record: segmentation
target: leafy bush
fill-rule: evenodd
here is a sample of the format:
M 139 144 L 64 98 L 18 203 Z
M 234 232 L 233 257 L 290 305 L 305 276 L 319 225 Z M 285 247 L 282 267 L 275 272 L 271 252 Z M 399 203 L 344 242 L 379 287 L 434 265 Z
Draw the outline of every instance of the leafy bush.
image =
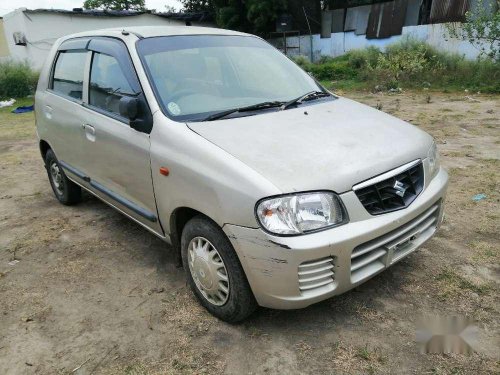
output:
M 467 89 L 476 91 L 480 91 L 488 93 L 500 93 L 500 63 L 487 59 L 480 59 L 472 61 L 459 57 L 455 61 L 451 61 L 447 68 L 446 65 L 441 72 L 433 77 L 437 87 L 447 87 L 461 89 Z
M 297 56 L 293 60 L 306 71 L 312 74 L 316 79 L 323 80 L 350 79 L 356 77 L 358 72 L 349 65 L 347 59 L 338 58 L 334 58 L 326 56 L 322 56 L 320 60 L 316 63 L 310 63 L 306 57 L 302 56 Z
M 8 60 L 4 62 L 0 62 L 0 98 L 23 97 L 34 93 L 38 78 L 38 73 L 32 70 L 28 63 L 13 62 Z
M 380 54 L 374 69 L 377 73 L 378 78 L 385 77 L 384 80 L 392 86 L 396 85 L 402 81 L 407 81 L 415 79 L 426 69 L 431 67 L 429 61 L 426 57 L 426 52 L 424 48 L 419 47 L 415 49 L 411 49 L 395 51 L 389 49 L 385 54 Z
M 378 60 L 382 53 L 377 47 L 371 46 L 364 49 L 353 50 L 346 54 L 348 58 L 349 63 L 352 67 L 357 69 L 368 68 L 372 68 L 376 66 Z
M 385 49 L 385 53 L 395 55 L 404 53 L 408 53 L 417 50 L 423 51 L 426 58 L 429 59 L 438 54 L 438 52 L 435 48 L 424 42 L 420 40 L 413 38 L 410 36 L 405 36 L 399 41 L 387 46 Z
M 344 61 L 343 56 L 336 57 L 336 58 L 329 56 L 322 55 L 318 61 L 317 60 L 317 64 L 326 64 L 334 62 Z
M 333 61 L 323 64 L 312 64 L 308 66 L 308 70 L 313 74 L 313 76 L 320 80 L 328 80 L 351 79 L 356 78 L 358 73 L 356 69 L 350 66 L 348 62 L 337 61 Z
M 384 52 L 375 47 L 369 47 L 364 49 L 351 51 L 344 55 L 336 58 L 326 57 L 314 64 L 309 63 L 302 66 L 308 71 L 312 73 L 317 79 L 325 81 L 334 81 L 333 84 L 351 87 L 376 87 L 388 89 L 401 87 L 412 88 L 426 87 L 459 90 L 467 89 L 471 90 L 495 93 L 500 93 L 500 63 L 489 59 L 467 60 L 461 55 L 442 52 L 423 42 L 412 38 L 405 38 L 400 41 L 387 47 Z
M 299 55 L 294 57 L 293 58 L 294 62 L 301 67 L 305 69 L 310 63 L 308 59 L 304 56 L 303 55 Z

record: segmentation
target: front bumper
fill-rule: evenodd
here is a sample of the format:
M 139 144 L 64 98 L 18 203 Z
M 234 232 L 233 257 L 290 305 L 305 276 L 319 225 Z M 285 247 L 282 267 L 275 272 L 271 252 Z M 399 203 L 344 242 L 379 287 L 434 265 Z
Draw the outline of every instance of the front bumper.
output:
M 297 237 L 283 237 L 270 235 L 259 229 L 250 228 L 227 224 L 223 228 L 238 255 L 252 290 L 259 305 L 266 307 L 280 309 L 290 309 L 301 308 L 347 291 L 364 282 L 411 253 L 433 236 L 442 220 L 444 202 L 448 180 L 447 174 L 442 168 L 412 204 L 405 209 L 377 216 L 370 215 L 361 204 L 355 193 L 351 191 L 340 195 L 348 211 L 350 219 L 348 224 L 320 232 Z

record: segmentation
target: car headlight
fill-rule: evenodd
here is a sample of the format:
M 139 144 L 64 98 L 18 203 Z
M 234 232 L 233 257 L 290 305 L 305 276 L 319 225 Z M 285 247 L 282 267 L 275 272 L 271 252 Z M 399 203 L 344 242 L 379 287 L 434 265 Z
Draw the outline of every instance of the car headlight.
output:
M 338 196 L 331 192 L 308 192 L 304 193 L 291 194 L 264 199 L 258 202 L 256 206 L 256 215 L 259 222 L 264 229 L 274 234 L 281 235 L 299 235 L 343 224 L 347 222 L 347 215 Z
M 429 164 L 429 169 L 430 179 L 432 179 L 437 173 L 439 171 L 440 165 L 439 155 L 436 144 L 434 141 L 433 143 L 429 150 L 427 155 Z

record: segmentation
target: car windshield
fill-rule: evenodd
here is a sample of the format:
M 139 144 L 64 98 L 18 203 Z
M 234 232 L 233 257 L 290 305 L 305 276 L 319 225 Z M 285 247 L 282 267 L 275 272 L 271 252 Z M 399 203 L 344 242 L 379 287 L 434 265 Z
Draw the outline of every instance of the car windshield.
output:
M 276 49 L 257 37 L 248 36 L 190 35 L 188 36 L 177 36 L 148 38 L 138 41 L 137 49 L 161 107 L 167 115 L 177 121 L 200 121 L 218 112 L 251 106 L 262 103 L 287 102 L 307 93 L 323 90 L 311 77 Z

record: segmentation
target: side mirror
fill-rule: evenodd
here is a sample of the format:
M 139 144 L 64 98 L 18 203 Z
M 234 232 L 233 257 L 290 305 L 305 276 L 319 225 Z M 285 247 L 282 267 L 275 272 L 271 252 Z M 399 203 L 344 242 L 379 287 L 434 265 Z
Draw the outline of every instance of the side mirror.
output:
M 119 105 L 119 109 L 120 115 L 128 119 L 129 119 L 129 126 L 133 129 L 145 133 L 150 134 L 152 127 L 152 120 L 150 115 L 148 115 L 148 111 L 142 111 L 143 105 L 139 99 L 135 97 L 129 97 L 125 96 L 120 99 Z
M 125 96 L 120 99 L 119 104 L 119 109 L 120 115 L 129 119 L 130 120 L 134 120 L 138 117 L 139 113 L 140 104 L 139 100 L 135 97 L 127 97 Z

